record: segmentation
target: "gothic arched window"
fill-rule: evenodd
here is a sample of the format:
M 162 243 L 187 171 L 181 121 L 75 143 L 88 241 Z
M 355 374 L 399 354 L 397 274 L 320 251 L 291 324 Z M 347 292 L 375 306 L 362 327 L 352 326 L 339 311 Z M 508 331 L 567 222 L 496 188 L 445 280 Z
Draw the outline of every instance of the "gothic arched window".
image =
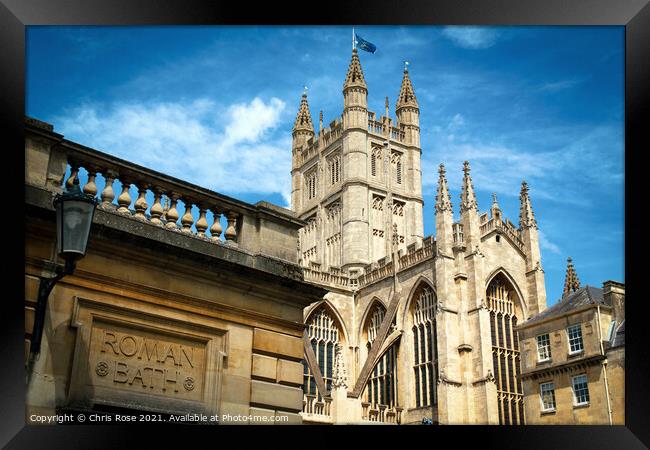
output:
M 309 338 L 328 392 L 330 391 L 333 379 L 335 351 L 336 346 L 340 341 L 340 332 L 334 319 L 325 306 L 321 306 L 310 318 L 307 323 L 307 330 Z M 319 397 L 325 394 L 317 391 L 315 379 L 308 366 L 307 362 L 303 360 L 304 370 L 304 378 L 303 389 L 305 394 L 315 395 L 318 393 Z
M 503 275 L 499 274 L 489 284 L 486 292 L 488 309 L 490 313 L 492 352 L 495 379 L 497 386 L 497 394 L 500 424 L 524 424 L 523 391 L 519 376 L 521 372 L 520 365 L 520 354 L 516 329 L 517 319 L 514 301 L 515 293 L 513 288 Z
M 383 407 L 391 408 L 396 407 L 398 403 L 397 392 L 397 346 L 392 344 L 379 359 L 372 372 L 366 385 L 364 398 L 366 402 L 370 404 L 372 408 Z M 366 337 L 367 335 L 367 347 L 369 351 L 376 338 L 386 313 L 386 309 L 378 302 L 371 313 L 367 322 Z
M 436 299 L 433 290 L 428 286 L 424 286 L 417 292 L 415 297 L 416 301 L 413 314 L 414 364 L 415 390 L 416 407 L 429 406 L 436 403 L 436 375 L 437 357 L 435 327 L 435 305 Z

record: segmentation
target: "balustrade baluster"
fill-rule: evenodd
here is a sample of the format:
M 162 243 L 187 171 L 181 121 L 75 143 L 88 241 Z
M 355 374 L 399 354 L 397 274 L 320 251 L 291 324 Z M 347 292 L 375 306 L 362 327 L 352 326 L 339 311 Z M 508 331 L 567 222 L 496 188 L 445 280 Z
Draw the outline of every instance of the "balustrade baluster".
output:
M 132 200 L 129 191 L 131 183 L 125 179 L 121 179 L 122 185 L 122 192 L 117 200 L 119 207 L 117 211 L 123 214 L 130 214 L 129 208 Z
M 233 244 L 237 237 L 236 232 L 236 224 L 237 214 L 229 210 L 226 214 L 228 224 L 224 234 L 225 239 Z
M 161 218 L 164 212 L 163 205 L 162 207 L 161 201 L 162 193 L 162 189 L 158 187 L 153 188 L 154 196 L 154 202 L 150 210 L 151 220 L 150 218 L 151 223 L 158 225 L 162 224 Z
M 212 227 L 210 228 L 211 240 L 214 241 L 220 241 L 220 236 L 222 232 L 222 227 L 220 222 L 221 214 L 217 209 L 212 209 L 213 213 L 214 221 Z
M 138 192 L 138 197 L 135 202 L 134 207 L 136 212 L 134 217 L 140 220 L 147 220 L 145 213 L 148 207 L 145 197 L 148 186 L 146 183 L 140 182 L 139 186 L 137 186 Z
M 173 194 L 169 196 L 171 203 L 170 209 L 166 213 L 166 218 L 167 222 L 165 226 L 170 229 L 178 229 L 177 221 L 179 217 L 178 211 L 177 211 L 176 207 L 179 196 L 177 194 Z
M 88 181 L 84 186 L 82 190 L 85 193 L 94 197 L 96 196 L 98 190 L 95 181 L 97 170 L 93 167 L 87 167 L 88 175 Z
M 113 189 L 113 184 L 116 174 L 108 170 L 103 173 L 106 183 L 104 188 L 101 193 L 101 197 L 102 203 L 107 204 L 112 204 L 113 200 L 115 197 L 115 193 Z
M 191 212 L 192 201 L 187 197 L 184 202 L 185 204 L 185 210 L 184 214 L 181 218 L 182 232 L 187 233 L 191 233 L 191 227 L 194 222 L 194 219 Z
M 207 209 L 204 205 L 199 205 L 199 218 L 195 225 L 197 232 L 198 236 L 205 237 L 205 232 L 208 227 L 208 223 L 206 219 L 206 213 Z
M 70 175 L 67 180 L 65 184 L 66 188 L 68 189 L 72 188 L 73 184 L 74 184 L 74 180 L 78 175 L 79 166 L 78 163 L 70 161 L 71 170 Z

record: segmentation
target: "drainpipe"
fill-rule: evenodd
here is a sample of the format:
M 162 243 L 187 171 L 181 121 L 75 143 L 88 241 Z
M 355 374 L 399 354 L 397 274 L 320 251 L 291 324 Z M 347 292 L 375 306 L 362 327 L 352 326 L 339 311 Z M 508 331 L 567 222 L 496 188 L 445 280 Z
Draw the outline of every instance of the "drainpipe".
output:
M 606 359 L 602 361 L 603 372 L 603 376 L 606 394 L 608 412 L 609 424 L 613 425 L 611 404 L 609 390 L 608 386 L 607 369 Z M 600 305 L 597 305 L 597 310 L 598 324 L 597 328 L 601 355 L 605 356 L 604 348 L 601 333 L 601 324 Z

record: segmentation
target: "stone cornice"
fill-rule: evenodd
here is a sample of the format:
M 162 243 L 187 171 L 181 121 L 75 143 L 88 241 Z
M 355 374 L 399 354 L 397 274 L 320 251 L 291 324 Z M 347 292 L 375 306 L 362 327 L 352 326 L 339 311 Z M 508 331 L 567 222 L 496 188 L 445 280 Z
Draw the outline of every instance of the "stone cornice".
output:
M 258 279 L 266 279 L 271 283 L 282 280 L 292 286 L 292 290 L 301 291 L 303 295 L 313 298 L 307 304 L 324 295 L 327 291 L 304 282 L 302 268 L 297 264 L 257 253 L 257 254 L 225 244 L 218 244 L 193 235 L 171 231 L 162 227 L 98 207 L 94 215 L 92 235 L 100 239 L 92 245 L 100 245 L 101 238 L 114 239 L 123 244 L 130 241 L 153 250 L 160 249 L 167 253 L 176 254 L 193 262 L 203 258 L 210 267 L 220 267 L 237 274 L 248 272 Z M 27 217 L 32 216 L 47 220 L 54 221 L 54 212 L 51 192 L 25 184 L 25 199 L 27 208 Z

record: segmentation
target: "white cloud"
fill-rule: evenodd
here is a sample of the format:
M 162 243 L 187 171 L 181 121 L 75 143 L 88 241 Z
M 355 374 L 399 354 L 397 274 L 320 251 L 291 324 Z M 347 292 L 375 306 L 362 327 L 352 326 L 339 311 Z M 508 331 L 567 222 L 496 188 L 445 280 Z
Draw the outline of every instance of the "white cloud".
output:
M 451 120 L 447 128 L 450 132 L 451 131 L 457 130 L 462 127 L 465 123 L 464 117 L 459 113 L 457 113 Z
M 489 28 L 469 26 L 447 26 L 442 31 L 442 35 L 450 40 L 460 47 L 470 49 L 483 49 L 491 47 L 496 43 L 498 35 L 497 31 Z
M 207 99 L 176 103 L 116 104 L 106 109 L 98 105 L 83 105 L 55 120 L 60 131 L 69 139 L 155 170 L 216 191 L 232 194 L 252 192 L 265 194 L 280 193 L 285 199 L 289 198 L 290 188 L 291 145 L 290 136 L 275 137 L 272 132 L 280 123 L 286 103 L 276 98 L 265 101 L 256 97 L 251 102 L 232 105 L 224 109 Z
M 544 250 L 547 250 L 555 254 L 560 254 L 562 253 L 560 249 L 557 245 L 550 241 L 544 232 L 540 229 L 538 233 L 540 248 Z
M 548 82 L 541 85 L 539 89 L 542 91 L 551 92 L 556 92 L 570 88 L 580 83 L 582 80 L 574 79 L 565 79 L 567 80 L 562 80 L 554 82 Z
M 620 141 L 621 129 L 608 126 L 588 127 L 544 128 L 516 131 L 504 138 L 490 138 L 482 131 L 467 130 L 472 127 L 458 114 L 451 119 L 446 127 L 432 127 L 431 144 L 423 144 L 436 150 L 423 153 L 423 173 L 436 173 L 438 164 L 445 163 L 451 189 L 461 189 L 463 160 L 470 161 L 474 185 L 477 190 L 492 192 L 507 196 L 518 196 L 521 180 L 528 180 L 534 202 L 538 199 L 584 207 L 591 205 L 594 196 L 587 196 L 584 192 L 600 192 L 612 188 L 620 189 L 624 174 L 623 150 Z M 423 185 L 435 188 L 438 176 L 423 176 Z M 620 147 L 620 157 L 606 156 L 618 153 Z

